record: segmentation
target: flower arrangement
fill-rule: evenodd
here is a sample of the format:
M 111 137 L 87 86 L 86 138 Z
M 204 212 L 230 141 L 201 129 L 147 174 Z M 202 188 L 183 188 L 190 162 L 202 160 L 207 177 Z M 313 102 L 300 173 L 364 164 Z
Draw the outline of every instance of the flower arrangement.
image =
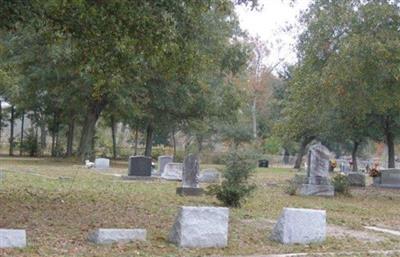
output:
M 370 169 L 369 174 L 372 177 L 378 177 L 382 174 L 381 173 L 379 169 L 377 162 L 375 165 L 374 163 L 374 167 Z

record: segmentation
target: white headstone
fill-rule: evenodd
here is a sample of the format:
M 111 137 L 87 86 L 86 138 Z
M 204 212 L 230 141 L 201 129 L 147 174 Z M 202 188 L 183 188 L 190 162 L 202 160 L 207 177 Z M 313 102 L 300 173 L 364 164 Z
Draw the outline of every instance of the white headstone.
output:
M 201 173 L 199 178 L 199 182 L 202 183 L 219 183 L 220 181 L 220 173 L 217 171 L 213 169 L 208 169 L 201 171 Z
M 24 230 L 10 229 L 0 229 L 0 248 L 21 248 L 26 247 L 26 231 Z
M 282 213 L 272 232 L 271 239 L 279 242 L 283 244 L 300 244 L 319 243 L 324 241 L 326 237 L 326 211 L 322 210 L 305 209 L 293 208 L 284 208 Z
M 97 244 L 110 244 L 119 242 L 120 243 L 124 243 L 134 241 L 144 241 L 146 240 L 147 232 L 145 229 L 106 229 L 102 228 L 94 231 L 90 233 L 88 239 L 90 239 L 88 240 Z
M 169 240 L 179 247 L 188 248 L 219 248 L 226 247 L 228 243 L 228 232 L 229 210 L 228 208 L 218 207 L 181 207 L 175 222 L 169 236 Z
M 169 163 L 165 165 L 164 171 L 161 175 L 161 178 L 168 180 L 176 180 L 181 181 L 182 179 L 183 168 L 183 164 L 181 163 Z
M 96 158 L 95 161 L 95 168 L 98 169 L 106 169 L 110 168 L 110 160 L 106 158 Z
M 159 169 L 159 174 L 163 174 L 165 167 L 168 163 L 172 163 L 173 161 L 173 157 L 171 156 L 160 156 L 158 157 Z

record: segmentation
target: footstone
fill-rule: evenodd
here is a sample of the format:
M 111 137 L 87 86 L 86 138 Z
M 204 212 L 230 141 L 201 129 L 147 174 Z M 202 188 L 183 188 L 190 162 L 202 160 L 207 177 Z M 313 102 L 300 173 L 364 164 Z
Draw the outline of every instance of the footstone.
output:
M 350 186 L 354 186 L 365 187 L 366 185 L 366 175 L 364 173 L 358 172 L 349 172 L 347 177 L 349 182 Z
M 176 193 L 181 196 L 200 196 L 204 194 L 204 190 L 201 188 L 193 188 L 179 187 L 176 189 Z
M 101 228 L 103 229 L 98 229 L 89 234 L 88 240 L 92 242 L 98 244 L 124 243 L 134 241 L 144 241 L 146 240 L 147 232 L 145 229 L 105 229 Z
M 110 160 L 106 158 L 96 158 L 95 161 L 95 168 L 98 169 L 106 169 L 110 168 Z
M 279 242 L 283 244 L 299 244 L 320 243 L 325 241 L 326 235 L 326 211 L 322 210 L 305 209 L 289 208 L 284 208 L 282 213 L 272 232 L 271 239 Z
M 7 229 L 0 229 L 0 248 L 21 248 L 26 247 L 27 243 L 26 242 L 26 232 L 25 230 Z
M 181 207 L 175 222 L 169 236 L 169 241 L 175 244 L 179 247 L 188 248 L 219 248 L 226 247 L 228 242 L 228 232 L 229 210 L 228 208 L 216 207 Z
M 129 162 L 128 175 L 131 176 L 151 176 L 151 169 L 152 161 L 150 157 L 144 156 L 132 156 L 129 158 Z
M 220 181 L 220 174 L 218 171 L 211 169 L 208 169 L 201 171 L 199 179 L 200 184 L 201 183 L 219 183 Z
M 159 156 L 158 158 L 159 168 L 158 172 L 160 175 L 163 174 L 165 167 L 168 163 L 172 163 L 173 161 L 173 157 L 171 156 Z
M 322 185 L 306 184 L 302 184 L 299 191 L 300 195 L 309 196 L 334 196 L 334 187 L 331 185 Z
M 164 171 L 161 175 L 161 178 L 168 180 L 170 180 L 181 181 L 182 179 L 183 166 L 182 163 L 169 163 L 165 165 Z

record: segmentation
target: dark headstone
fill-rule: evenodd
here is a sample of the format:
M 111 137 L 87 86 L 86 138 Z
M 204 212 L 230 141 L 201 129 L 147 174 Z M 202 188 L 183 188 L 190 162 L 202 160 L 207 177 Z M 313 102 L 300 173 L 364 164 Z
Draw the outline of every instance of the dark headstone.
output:
M 151 170 L 152 160 L 150 157 L 144 156 L 132 156 L 129 158 L 129 162 L 128 175 L 131 176 L 151 176 Z
M 258 167 L 263 168 L 268 168 L 269 166 L 269 161 L 264 159 L 265 160 L 259 160 Z
M 376 177 L 374 177 L 374 185 L 376 186 L 390 188 L 400 188 L 400 169 L 383 169 L 385 170 L 381 170 L 381 172 L 380 176 Z

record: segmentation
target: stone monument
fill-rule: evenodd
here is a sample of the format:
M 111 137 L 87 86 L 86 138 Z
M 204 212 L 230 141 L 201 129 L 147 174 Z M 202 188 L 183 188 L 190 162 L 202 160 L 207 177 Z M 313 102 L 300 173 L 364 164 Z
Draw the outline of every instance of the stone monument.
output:
M 96 158 L 94 163 L 95 163 L 94 165 L 96 169 L 106 169 L 110 168 L 110 160 L 106 158 Z
M 320 143 L 311 146 L 308 153 L 307 168 L 307 177 L 305 183 L 301 185 L 300 190 L 300 195 L 334 196 L 334 187 L 330 184 L 329 177 L 329 165 L 330 153 L 328 149 Z
M 150 157 L 144 156 L 132 156 L 129 158 L 128 169 L 128 176 L 124 176 L 121 178 L 128 180 L 133 179 L 131 180 L 144 179 L 150 179 L 155 178 L 151 176 L 152 164 L 152 160 Z
M 326 235 L 326 211 L 324 210 L 303 209 L 297 208 L 284 208 L 284 209 L 281 215 L 273 229 L 272 234 L 270 238 L 283 244 L 299 244 L 320 243 L 325 241 Z
M 178 187 L 176 191 L 178 195 L 185 195 L 196 196 L 201 195 L 203 194 L 203 190 L 199 187 L 199 160 L 197 155 L 189 154 L 184 160 L 183 166 L 182 183 L 182 187 Z
M 373 185 L 378 187 L 391 188 L 400 188 L 400 169 L 397 169 L 394 168 L 390 169 L 382 169 L 379 176 L 372 178 L 375 180 L 374 181 Z
M 144 229 L 106 229 L 102 228 L 94 231 L 89 234 L 88 239 L 90 241 L 97 244 L 104 244 L 121 243 L 125 243 L 135 241 L 146 241 L 147 231 Z
M 27 244 L 26 239 L 26 231 L 21 229 L 0 229 L 0 249 L 3 248 L 21 248 L 26 247 Z
M 159 167 L 157 168 L 159 168 L 158 172 L 161 176 L 163 174 L 165 167 L 168 163 L 172 163 L 173 161 L 173 157 L 171 156 L 159 156 L 158 159 Z
M 166 180 L 181 181 L 182 179 L 183 167 L 182 163 L 178 163 L 170 162 L 172 163 L 168 163 L 165 165 L 163 173 L 161 174 L 161 178 Z
M 194 207 L 185 206 L 181 207 L 177 217 L 169 235 L 169 241 L 175 244 L 179 247 L 188 248 L 219 248 L 226 247 L 228 242 L 228 233 L 229 209 L 222 207 Z

